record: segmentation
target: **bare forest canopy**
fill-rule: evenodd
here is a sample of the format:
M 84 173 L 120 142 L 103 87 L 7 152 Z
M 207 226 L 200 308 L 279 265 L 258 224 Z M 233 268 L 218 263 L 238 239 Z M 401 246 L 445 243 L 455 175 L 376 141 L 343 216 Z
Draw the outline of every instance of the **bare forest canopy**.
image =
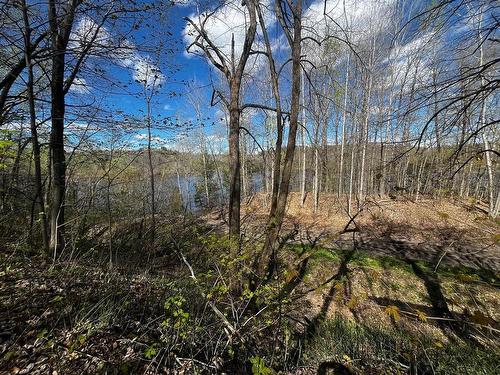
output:
M 152 278 L 165 271 L 171 284 L 151 287 L 151 299 L 169 297 L 160 310 L 168 315 L 158 332 L 146 334 L 146 367 L 133 361 L 127 346 L 127 373 L 161 370 L 269 374 L 279 371 L 374 373 L 385 367 L 408 373 L 474 373 L 452 348 L 456 339 L 472 359 L 481 356 L 482 374 L 499 367 L 497 316 L 491 313 L 498 304 L 498 241 L 500 202 L 500 34 L 500 3 L 492 0 L 173 0 L 0 0 L 0 244 L 6 261 L 13 262 L 0 276 L 7 278 L 32 263 L 37 280 L 77 262 L 98 278 L 105 274 L 120 286 L 132 270 L 146 270 Z M 411 307 L 361 291 L 356 296 L 351 281 L 359 277 L 351 262 L 363 270 L 381 259 L 397 259 L 430 296 L 428 312 L 414 301 Z M 409 357 L 393 355 L 401 343 L 402 329 L 372 327 L 354 311 L 369 300 L 385 307 L 382 316 L 397 325 L 402 315 L 446 336 L 438 341 L 452 360 L 444 365 L 434 344 L 407 347 Z M 484 282 L 476 290 L 488 303 L 463 306 L 459 314 L 442 291 L 439 276 L 454 284 L 456 267 L 465 267 Z M 316 305 L 309 295 L 331 287 L 328 298 L 351 312 L 347 322 L 324 307 L 314 317 L 297 312 Z M 15 339 L 3 339 L 4 366 L 10 371 L 22 362 Z M 317 342 L 338 340 L 337 334 L 354 340 L 328 357 Z M 313 261 L 321 252 L 337 271 L 333 277 Z M 380 349 L 380 359 L 356 345 L 357 338 Z M 110 359 L 89 371 L 107 371 L 121 360 Z M 196 344 L 187 344 L 193 336 L 217 327 Z M 76 352 L 92 363 L 101 357 L 81 350 Z M 54 344 L 59 350 L 74 351 L 76 345 Z M 310 274 L 319 282 L 313 289 L 306 281 Z M 188 311 L 189 300 L 202 300 Z M 69 364 L 53 367 L 73 372 Z M 101 290 L 113 295 L 111 283 Z M 0 338 L 4 321 L 0 315 Z

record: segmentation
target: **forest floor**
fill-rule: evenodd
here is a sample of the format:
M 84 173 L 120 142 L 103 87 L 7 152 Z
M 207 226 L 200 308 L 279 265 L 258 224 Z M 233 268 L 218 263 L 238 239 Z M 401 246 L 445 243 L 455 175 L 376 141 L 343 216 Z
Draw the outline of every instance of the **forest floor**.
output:
M 373 201 L 363 209 L 345 231 L 349 219 L 334 197 L 324 197 L 318 214 L 313 214 L 309 201 L 302 209 L 293 195 L 289 205 L 284 233 L 298 229 L 282 255 L 288 268 L 289 302 L 286 315 L 294 337 L 301 337 L 301 354 L 295 374 L 309 374 L 333 361 L 343 363 L 358 374 L 407 373 L 413 372 L 435 374 L 497 374 L 500 368 L 500 279 L 499 224 L 487 218 L 477 204 L 446 200 L 424 200 L 417 203 L 401 199 Z M 167 264 L 153 271 L 116 269 L 111 271 L 79 261 L 54 266 L 45 258 L 7 247 L 0 255 L 0 374 L 51 374 L 98 373 L 119 374 L 194 373 L 197 364 L 173 344 L 162 344 L 166 339 L 161 327 L 165 317 L 165 301 L 178 290 L 177 280 L 190 278 L 184 267 Z M 243 228 L 257 238 L 265 221 L 264 196 L 256 196 L 244 209 Z M 207 373 L 216 372 L 216 359 L 198 368 Z M 205 218 L 213 231 L 220 223 L 214 217 Z M 175 363 L 176 371 L 168 372 L 165 366 Z
M 369 199 L 359 212 L 354 208 L 350 218 L 345 209 L 347 202 L 340 202 L 335 194 L 322 194 L 316 214 L 312 208 L 312 198 L 308 197 L 301 208 L 299 193 L 291 193 L 286 213 L 284 232 L 291 232 L 295 227 L 299 231 L 294 237 L 295 242 L 302 243 L 313 242 L 323 247 L 334 249 L 352 246 L 352 233 L 356 232 L 357 248 L 373 255 L 384 255 L 445 264 L 495 271 L 500 271 L 500 222 L 489 219 L 486 214 L 487 207 L 479 202 L 445 199 L 422 199 L 417 202 L 401 197 L 397 199 Z M 267 217 L 266 196 L 259 194 L 251 198 L 249 203 L 243 206 L 243 227 L 248 231 L 255 233 L 261 232 Z

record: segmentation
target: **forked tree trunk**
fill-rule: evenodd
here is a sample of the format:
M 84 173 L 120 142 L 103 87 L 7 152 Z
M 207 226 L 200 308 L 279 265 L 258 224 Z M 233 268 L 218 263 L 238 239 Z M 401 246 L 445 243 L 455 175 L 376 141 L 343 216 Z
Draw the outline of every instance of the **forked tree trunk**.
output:
M 269 217 L 263 250 L 259 257 L 256 259 L 257 263 L 256 272 L 259 277 L 263 277 L 267 274 L 268 276 L 273 274 L 275 270 L 276 262 L 275 246 L 277 245 L 278 237 L 284 219 L 289 190 L 290 181 L 292 172 L 296 145 L 296 138 L 298 126 L 298 120 L 300 109 L 301 79 L 301 58 L 302 26 L 302 0 L 297 0 L 294 8 L 293 6 L 293 37 L 289 37 L 292 53 L 292 84 L 289 128 L 288 139 L 281 179 L 279 182 L 279 193 L 275 213 L 271 212 Z M 284 27 L 284 18 L 279 0 L 276 0 L 275 7 L 278 13 L 282 27 Z

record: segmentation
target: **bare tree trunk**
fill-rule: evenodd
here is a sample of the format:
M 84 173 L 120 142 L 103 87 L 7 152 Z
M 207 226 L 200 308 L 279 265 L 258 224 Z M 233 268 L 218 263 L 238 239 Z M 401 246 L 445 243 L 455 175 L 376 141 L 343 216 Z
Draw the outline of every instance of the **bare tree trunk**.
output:
M 344 106 L 342 115 L 341 146 L 340 154 L 339 171 L 338 197 L 340 198 L 343 192 L 343 174 L 344 152 L 345 143 L 346 121 L 347 110 L 348 88 L 349 77 L 350 59 L 350 53 L 348 53 L 347 61 L 346 66 L 346 74 L 344 88 Z
M 111 185 L 112 181 L 109 172 L 111 168 L 111 162 L 112 158 L 110 156 L 110 160 L 108 168 L 108 173 L 106 191 L 106 206 L 108 217 L 108 233 L 109 237 L 108 241 L 109 261 L 109 269 L 113 268 L 113 244 L 112 223 L 113 223 L 111 207 L 111 201 L 110 197 L 111 191 Z
M 386 121 L 385 130 L 385 141 L 382 142 L 382 151 L 381 149 L 382 157 L 381 173 L 380 184 L 380 190 L 379 192 L 380 196 L 384 196 L 386 193 L 386 189 L 385 185 L 387 173 L 387 152 L 386 148 L 389 146 L 390 138 L 390 132 L 391 116 L 390 112 L 392 109 L 392 91 L 389 94 L 389 115 Z
M 303 78 L 301 83 L 302 89 L 302 121 L 301 134 L 302 156 L 302 160 L 301 183 L 301 207 L 303 207 L 305 203 L 306 197 L 306 146 L 305 142 L 306 122 L 305 98 L 304 80 Z
M 267 120 L 268 118 L 266 115 L 265 130 L 265 135 L 266 139 L 265 140 L 266 146 L 264 154 L 265 155 L 264 166 L 265 181 L 266 203 L 267 207 L 269 194 L 271 193 L 273 184 L 272 179 L 272 175 L 273 173 L 271 159 L 272 161 L 272 157 L 271 144 L 272 144 L 271 137 L 271 133 L 270 124 Z
M 420 193 L 421 179 L 427 160 L 427 154 L 424 158 L 423 162 L 422 162 L 418 171 L 417 179 L 416 184 L 415 202 L 417 202 L 419 199 Z
M 432 74 L 433 84 L 434 94 L 433 92 L 434 100 L 434 120 L 435 136 L 438 153 L 441 151 L 441 141 L 439 127 L 438 114 L 439 112 L 437 94 L 437 68 L 434 68 Z
M 263 251 L 257 260 L 257 275 L 262 277 L 266 274 L 273 275 L 276 266 L 274 249 L 278 239 L 278 235 L 284 219 L 295 152 L 297 131 L 298 127 L 298 120 L 300 109 L 301 79 L 301 59 L 302 27 L 302 0 L 297 0 L 292 12 L 293 14 L 293 37 L 288 36 L 292 52 L 292 82 L 289 133 L 282 174 L 279 183 L 279 194 L 275 214 L 270 214 Z M 276 0 L 275 6 L 282 28 L 286 31 L 280 0 Z M 269 260 L 269 263 L 265 264 L 264 260 Z
M 368 126 L 370 111 L 370 101 L 372 81 L 372 71 L 371 71 L 373 62 L 375 45 L 374 44 L 374 37 L 373 39 L 371 47 L 371 52 L 368 75 L 367 88 L 364 99 L 363 108 L 363 125 L 361 134 L 362 150 L 360 173 L 359 192 L 359 197 L 360 203 L 364 203 L 365 194 L 365 190 L 364 181 L 365 173 L 366 151 L 369 137 L 368 130 Z
M 494 199 L 495 180 L 492 162 L 491 158 L 491 154 L 489 142 L 487 136 L 487 129 L 485 129 L 482 134 L 482 136 L 485 152 L 485 156 L 486 166 L 488 177 L 488 190 L 489 212 L 490 217 L 495 218 L 496 216 L 495 208 L 496 206 Z M 478 28 L 479 55 L 479 70 L 483 65 L 483 47 L 481 31 L 480 31 L 482 19 L 480 18 Z M 483 94 L 480 112 L 480 122 L 479 124 L 480 128 L 483 128 L 485 123 L 486 107 L 486 99 Z M 484 74 L 481 74 L 481 86 L 485 87 L 486 84 Z M 482 11 L 480 16 L 482 18 Z
M 314 170 L 313 193 L 313 211 L 317 214 L 319 200 L 320 182 L 320 177 L 319 146 L 318 134 L 319 130 L 319 123 L 316 128 L 315 134 L 314 155 Z
M 66 51 L 74 19 L 76 8 L 80 4 L 80 0 L 71 0 L 62 7 L 63 16 L 59 17 L 57 13 L 58 6 L 55 0 L 48 0 L 48 10 L 49 26 L 51 37 L 51 56 L 52 60 L 51 75 L 51 116 L 50 149 L 52 176 L 52 197 L 50 215 L 50 247 L 54 249 L 54 259 L 58 251 L 64 248 L 65 201 L 66 175 L 66 164 L 64 146 L 65 96 L 64 80 Z
M 50 141 L 52 177 L 52 190 L 51 213 L 50 217 L 51 225 L 50 247 L 56 252 L 64 248 L 65 198 L 65 190 L 66 164 L 64 146 L 64 127 L 65 101 L 63 91 L 65 57 L 65 52 L 61 51 L 60 47 L 56 46 L 52 59 L 51 104 L 51 110 L 52 124 L 50 136 Z
M 253 0 L 246 0 L 245 5 L 247 7 L 249 19 L 245 33 L 245 38 L 242 51 L 236 66 L 234 42 L 234 36 L 233 34 L 231 45 L 231 60 L 229 65 L 227 59 L 219 49 L 213 44 L 204 28 L 205 21 L 198 25 L 190 19 L 186 18 L 190 25 L 197 31 L 199 38 L 196 43 L 191 44 L 202 49 L 205 54 L 215 67 L 223 73 L 227 80 L 229 85 L 230 97 L 226 102 L 230 117 L 229 126 L 229 158 L 230 180 L 229 205 L 228 209 L 229 213 L 229 236 L 232 242 L 231 251 L 231 257 L 236 258 L 239 246 L 233 246 L 239 244 L 240 236 L 241 175 L 240 146 L 240 117 L 241 113 L 240 102 L 240 96 L 241 82 L 247 61 L 250 55 L 257 28 L 256 10 L 258 4 Z M 206 21 L 210 15 L 207 15 Z
M 242 168 L 242 181 L 243 199 L 245 200 L 248 198 L 249 194 L 248 178 L 247 161 L 247 149 L 246 138 L 243 134 L 242 139 L 241 156 L 242 164 L 241 162 Z
M 497 217 L 500 211 L 500 191 L 498 192 L 497 193 L 497 197 L 493 212 L 492 217 L 495 218 Z
M 351 146 L 351 151 L 350 172 L 349 185 L 348 206 L 348 213 L 350 217 L 352 213 L 352 204 L 353 192 L 354 172 L 355 151 L 355 143 L 353 142 Z
M 231 96 L 229 112 L 230 112 L 229 137 L 229 154 L 230 174 L 231 178 L 230 183 L 229 212 L 229 236 L 235 241 L 239 241 L 240 233 L 240 215 L 241 193 L 241 177 L 240 144 L 240 111 L 239 100 L 240 82 L 239 78 L 233 78 L 231 85 Z
M 495 211 L 495 207 L 496 205 L 494 199 L 494 193 L 495 185 L 493 167 L 491 157 L 491 151 L 486 151 L 485 154 L 486 167 L 488 176 L 488 196 L 489 210 L 489 214 L 492 218 L 496 218 Z M 482 137 L 485 150 L 490 150 L 489 142 L 485 133 L 483 133 Z M 481 118 L 482 116 L 481 122 L 484 123 L 484 108 L 481 108 Z M 483 101 L 482 107 L 484 107 L 484 102 Z
M 209 192 L 208 175 L 208 171 L 207 154 L 206 150 L 205 137 L 203 132 L 202 131 L 201 140 L 201 148 L 202 158 L 204 173 L 204 183 L 206 200 L 207 206 L 211 207 L 210 206 L 210 196 Z
M 151 239 L 150 247 L 154 247 L 154 245 L 156 234 L 156 222 L 155 187 L 155 182 L 154 169 L 152 157 L 152 125 L 151 102 L 151 97 L 146 98 L 147 112 L 147 128 L 148 134 L 147 151 L 149 174 L 149 180 L 151 199 L 151 235 L 150 233 Z
M 34 90 L 34 80 L 33 67 L 31 55 L 32 48 L 31 37 L 31 29 L 28 16 L 28 9 L 25 0 L 22 0 L 24 25 L 25 51 L 25 57 L 28 74 L 27 87 L 30 118 L 31 140 L 33 151 L 34 164 L 35 196 L 35 200 L 37 204 L 40 216 L 42 241 L 43 247 L 47 254 L 49 251 L 49 244 L 47 220 L 45 210 L 41 163 L 40 150 L 40 145 L 38 139 L 38 135 L 36 121 L 36 116 Z
M 322 137 L 321 144 L 322 151 L 321 154 L 321 170 L 320 191 L 328 192 L 329 183 L 328 162 L 328 114 L 326 114 L 323 123 L 322 132 L 321 139 Z M 319 201 L 319 195 L 318 198 Z

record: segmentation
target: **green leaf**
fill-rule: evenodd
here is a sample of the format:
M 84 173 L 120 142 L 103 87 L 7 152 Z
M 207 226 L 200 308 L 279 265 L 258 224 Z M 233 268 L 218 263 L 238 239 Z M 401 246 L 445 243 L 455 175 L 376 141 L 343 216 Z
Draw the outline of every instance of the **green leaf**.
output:
M 151 346 L 152 347 L 148 347 L 144 352 L 144 357 L 148 359 L 151 359 L 156 356 L 157 352 L 157 349 L 155 347 Z

